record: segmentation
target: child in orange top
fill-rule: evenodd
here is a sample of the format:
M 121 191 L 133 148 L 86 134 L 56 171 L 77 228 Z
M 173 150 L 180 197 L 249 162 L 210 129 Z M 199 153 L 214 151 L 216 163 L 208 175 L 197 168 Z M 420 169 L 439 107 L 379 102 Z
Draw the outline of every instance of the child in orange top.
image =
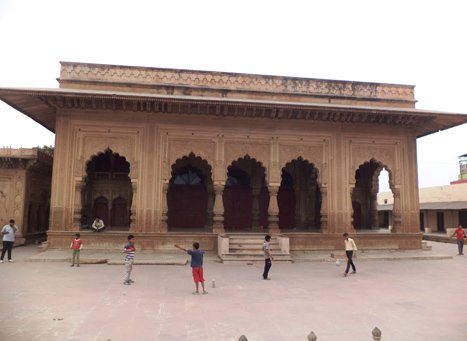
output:
M 75 239 L 71 242 L 70 247 L 72 250 L 73 251 L 72 256 L 72 262 L 71 267 L 74 267 L 75 262 L 75 258 L 76 260 L 77 267 L 80 267 L 79 257 L 80 255 L 80 251 L 82 248 L 82 242 L 80 238 L 80 234 L 78 233 L 75 234 Z

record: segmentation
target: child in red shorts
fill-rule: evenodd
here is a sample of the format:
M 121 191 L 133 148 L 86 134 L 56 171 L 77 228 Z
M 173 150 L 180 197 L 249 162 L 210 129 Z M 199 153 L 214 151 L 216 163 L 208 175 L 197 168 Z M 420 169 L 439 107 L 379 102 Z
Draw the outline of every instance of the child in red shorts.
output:
M 204 251 L 199 250 L 199 243 L 194 241 L 193 246 L 193 250 L 183 248 L 176 244 L 175 247 L 191 255 L 191 265 L 194 282 L 195 282 L 196 290 L 193 294 L 198 295 L 199 293 L 199 284 L 200 282 L 203 290 L 203 294 L 209 293 L 205 290 L 204 281 L 205 283 L 203 272 L 203 259 Z

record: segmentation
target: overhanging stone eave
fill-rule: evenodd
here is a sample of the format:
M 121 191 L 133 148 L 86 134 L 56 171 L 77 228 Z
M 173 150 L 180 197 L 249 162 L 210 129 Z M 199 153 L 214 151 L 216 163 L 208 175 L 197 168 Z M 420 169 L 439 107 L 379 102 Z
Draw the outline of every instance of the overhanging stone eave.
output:
M 365 106 L 355 106 L 331 104 L 256 100 L 209 97 L 169 95 L 107 91 L 64 89 L 34 89 L 0 88 L 0 98 L 11 106 L 27 115 L 51 131 L 55 130 L 55 118 L 56 108 L 61 106 L 71 109 L 97 109 L 89 105 L 93 101 L 103 101 L 106 110 L 123 111 L 116 103 L 125 103 L 129 106 L 124 110 L 131 111 L 177 113 L 164 109 L 161 103 L 178 105 L 180 107 L 185 106 L 190 109 L 198 105 L 198 113 L 194 111 L 190 114 L 247 117 L 232 109 L 235 114 L 231 115 L 229 109 L 238 108 L 257 110 L 262 114 L 253 117 L 276 119 L 305 119 L 322 121 L 350 123 L 373 123 L 402 124 L 413 127 L 417 137 L 424 136 L 437 131 L 447 129 L 467 122 L 467 115 L 408 108 L 397 108 Z M 212 106 L 228 109 L 218 113 L 199 112 L 199 106 Z M 51 116 L 44 119 L 44 112 Z M 42 116 L 37 114 L 37 110 L 42 111 Z M 28 107 L 25 103 L 35 103 Z M 37 99 L 41 103 L 39 108 Z
M 35 96 L 16 92 L 12 93 L 6 92 L 5 94 L 0 88 L 0 100 L 1 100 L 16 110 L 27 116 L 51 132 L 55 133 L 56 108 L 51 107 Z

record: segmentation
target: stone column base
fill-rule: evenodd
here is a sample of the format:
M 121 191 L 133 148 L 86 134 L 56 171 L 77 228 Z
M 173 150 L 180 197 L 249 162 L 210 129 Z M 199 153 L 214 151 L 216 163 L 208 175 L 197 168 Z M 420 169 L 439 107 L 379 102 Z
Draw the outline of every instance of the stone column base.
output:
M 281 229 L 277 226 L 269 226 L 268 231 L 269 234 L 272 235 L 277 235 L 281 233 L 280 230 Z

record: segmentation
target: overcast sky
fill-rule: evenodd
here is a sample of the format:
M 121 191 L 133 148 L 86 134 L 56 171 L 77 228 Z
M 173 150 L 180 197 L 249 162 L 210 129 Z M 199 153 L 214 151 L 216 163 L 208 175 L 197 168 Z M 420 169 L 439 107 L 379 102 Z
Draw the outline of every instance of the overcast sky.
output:
M 184 1 L 30 0 L 0 0 L 0 26 L 1 42 L 0 65 L 0 87 L 29 87 L 58 88 L 59 61 L 70 61 L 249 73 L 358 81 L 410 84 L 416 85 L 417 108 L 467 114 L 466 86 L 467 74 L 467 24 L 463 1 L 353 1 L 349 0 L 295 1 Z M 458 178 L 458 156 L 467 153 L 467 125 L 418 139 L 419 187 L 445 185 Z M 29 147 L 40 145 L 53 145 L 55 135 L 0 101 L 0 146 Z

